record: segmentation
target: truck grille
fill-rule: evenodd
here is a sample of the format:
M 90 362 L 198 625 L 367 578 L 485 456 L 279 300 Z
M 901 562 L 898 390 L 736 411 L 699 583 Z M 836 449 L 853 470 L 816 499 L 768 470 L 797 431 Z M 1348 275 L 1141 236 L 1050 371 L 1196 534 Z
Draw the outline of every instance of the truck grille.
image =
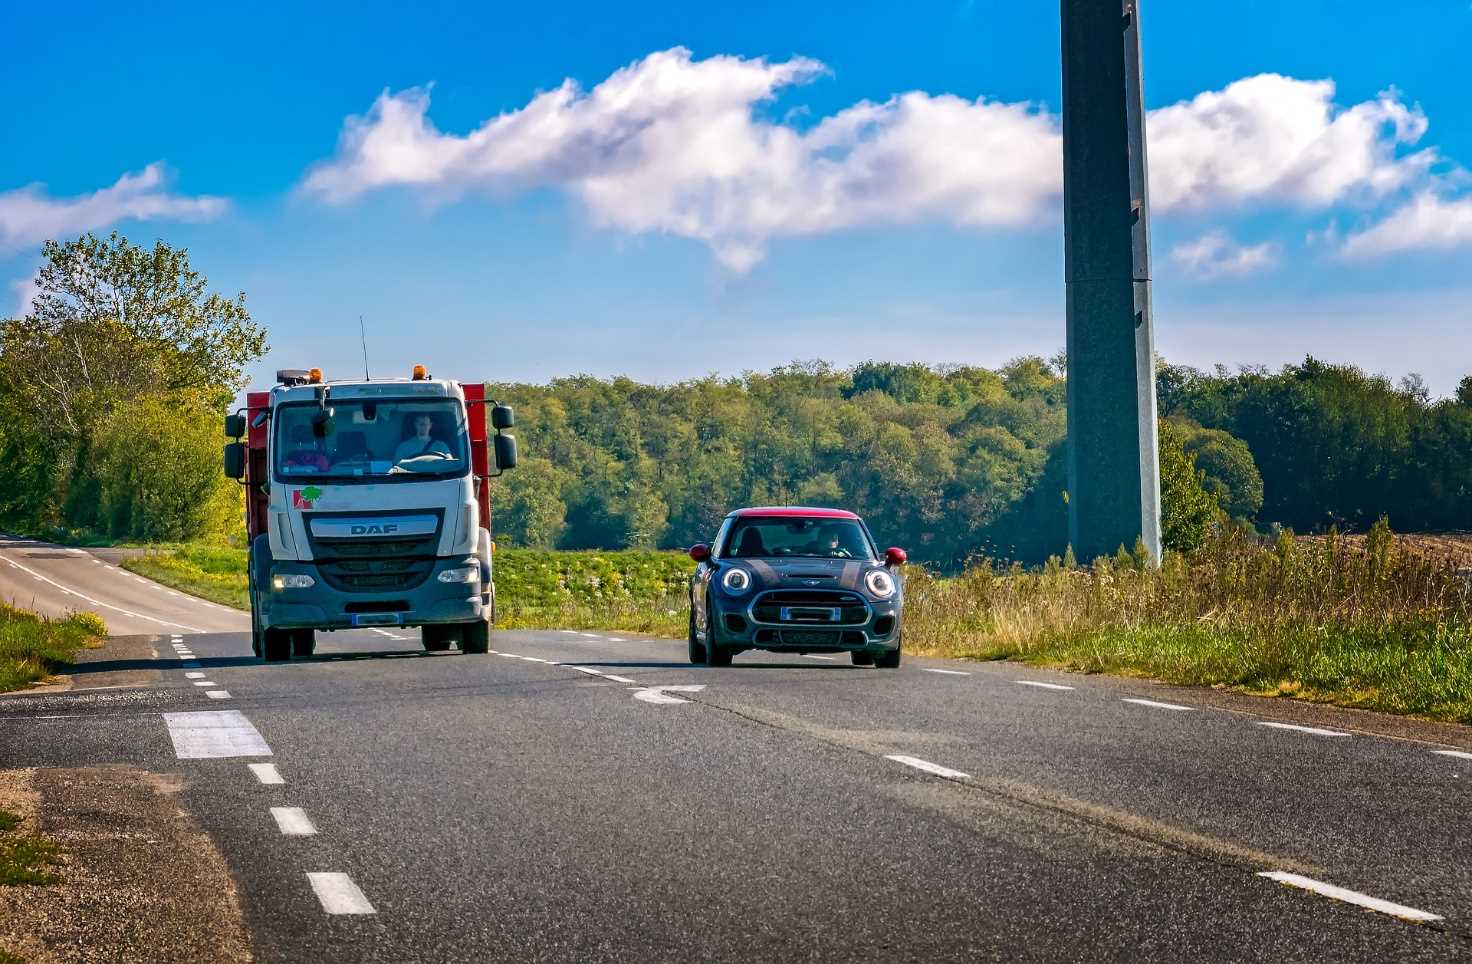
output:
M 856 593 L 847 591 L 813 589 L 809 590 L 775 590 L 766 592 L 758 596 L 752 607 L 752 615 L 757 622 L 783 625 L 812 624 L 817 623 L 824 626 L 861 625 L 869 620 L 870 610 L 863 598 Z M 835 620 L 830 618 L 834 610 L 839 617 Z M 785 609 L 787 618 L 783 618 Z
M 322 577 L 329 586 L 341 592 L 387 594 L 412 590 L 424 582 L 434 570 L 442 518 L 434 533 L 425 535 L 331 538 L 312 535 L 311 517 L 306 520 L 312 551 Z

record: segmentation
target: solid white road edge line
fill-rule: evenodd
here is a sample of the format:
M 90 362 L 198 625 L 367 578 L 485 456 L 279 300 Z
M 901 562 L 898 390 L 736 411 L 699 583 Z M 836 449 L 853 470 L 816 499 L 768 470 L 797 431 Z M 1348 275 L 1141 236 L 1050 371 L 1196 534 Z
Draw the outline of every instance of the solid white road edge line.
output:
M 375 914 L 376 910 L 348 875 L 343 873 L 327 873 L 318 872 L 306 874 L 310 884 L 326 913 L 335 915 L 352 914 Z
M 951 675 L 968 676 L 973 674 L 968 672 L 934 668 L 921 668 L 925 671 L 937 674 Z
M 168 621 L 123 609 L 100 601 L 62 585 L 25 566 L 5 558 L 6 562 L 14 568 L 27 572 L 39 581 L 44 582 L 70 595 L 74 595 L 96 606 L 120 613 L 131 618 L 141 619 L 163 626 L 176 627 L 189 632 L 198 633 L 202 630 L 182 624 Z
M 1258 725 L 1272 728 L 1305 733 L 1313 735 L 1329 737 L 1340 737 L 1348 736 L 1352 734 L 1345 732 L 1325 729 L 1277 722 L 1273 721 L 1256 721 Z
M 1432 753 L 1449 757 L 1472 760 L 1472 753 L 1454 750 L 1433 750 Z
M 316 835 L 317 830 L 305 813 L 303 809 L 298 807 L 271 807 L 270 812 L 277 824 L 280 831 L 283 835 Z
M 285 782 L 276 765 L 271 763 L 250 763 L 248 767 L 261 785 L 284 785 Z
M 1296 874 L 1278 871 L 1258 873 L 1258 876 L 1270 879 L 1285 885 L 1295 887 L 1382 913 L 1413 921 L 1429 922 L 1443 920 L 1441 916 L 1367 895 Z
M 965 780 L 969 778 L 969 774 L 942 766 L 919 758 L 905 755 L 887 755 L 885 758 L 899 763 L 943 778 L 955 780 Z
M 1016 684 L 1027 686 L 1052 690 L 1065 691 L 1072 691 L 1076 688 L 1067 685 L 1028 680 L 1016 680 Z
M 1185 706 L 1137 698 L 1122 698 L 1123 702 L 1150 707 L 1178 711 L 1188 711 L 1194 708 Z

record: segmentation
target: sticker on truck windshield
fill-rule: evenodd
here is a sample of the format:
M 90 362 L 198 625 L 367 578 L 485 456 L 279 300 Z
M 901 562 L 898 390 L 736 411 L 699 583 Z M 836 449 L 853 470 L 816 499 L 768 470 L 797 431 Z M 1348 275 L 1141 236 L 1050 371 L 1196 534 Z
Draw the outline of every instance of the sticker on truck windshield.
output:
M 314 506 L 315 500 L 319 498 L 322 493 L 320 488 L 312 486 L 292 491 L 292 508 L 300 510 L 311 510 Z

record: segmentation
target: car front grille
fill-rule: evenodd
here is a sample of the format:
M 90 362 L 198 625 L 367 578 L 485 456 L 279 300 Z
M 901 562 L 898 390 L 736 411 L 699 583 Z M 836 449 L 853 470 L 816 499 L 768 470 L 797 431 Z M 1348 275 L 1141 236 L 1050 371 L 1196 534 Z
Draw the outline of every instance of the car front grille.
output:
M 870 611 L 864 599 L 855 592 L 836 590 L 804 589 L 800 590 L 772 590 L 759 595 L 751 608 L 755 622 L 787 626 L 820 624 L 826 626 L 863 625 L 869 619 Z M 831 611 L 837 611 L 838 619 L 831 619 Z M 785 609 L 789 618 L 782 618 Z

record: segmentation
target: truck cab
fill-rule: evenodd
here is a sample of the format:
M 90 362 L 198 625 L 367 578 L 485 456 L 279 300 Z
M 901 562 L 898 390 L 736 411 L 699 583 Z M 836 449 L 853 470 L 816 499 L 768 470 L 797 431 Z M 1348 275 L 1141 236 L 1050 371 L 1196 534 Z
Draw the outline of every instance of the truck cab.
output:
M 484 398 L 484 386 L 431 378 L 420 365 L 409 379 L 324 381 L 319 370 L 280 372 L 272 390 L 248 394 L 245 410 L 227 419 L 226 473 L 245 483 L 253 650 L 271 661 L 313 653 L 316 632 L 365 627 L 420 627 L 425 650 L 485 653 L 495 608 L 488 480 L 516 465 L 515 439 L 502 431 L 514 424 L 511 409 Z M 487 433 L 487 407 L 495 435 Z

